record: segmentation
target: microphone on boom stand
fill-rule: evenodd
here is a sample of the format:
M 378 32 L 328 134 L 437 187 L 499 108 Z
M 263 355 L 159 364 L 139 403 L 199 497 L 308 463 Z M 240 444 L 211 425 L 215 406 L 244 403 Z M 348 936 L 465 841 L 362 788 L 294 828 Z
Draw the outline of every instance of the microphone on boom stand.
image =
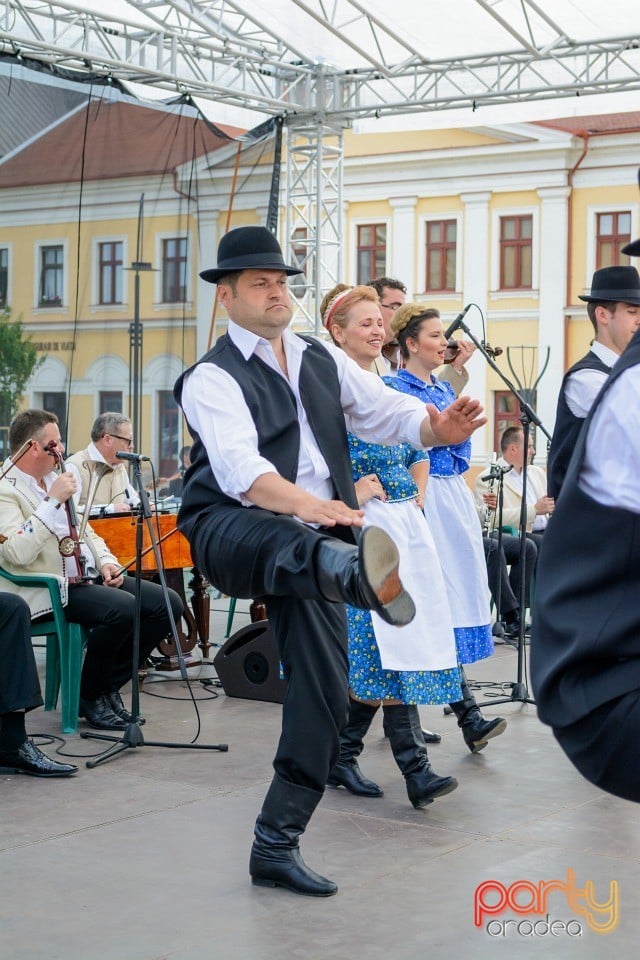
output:
M 451 325 L 447 329 L 444 334 L 445 338 L 448 340 L 452 335 L 461 325 L 464 318 L 466 314 L 473 304 L 471 303 L 464 307 L 464 309 L 458 315 Z

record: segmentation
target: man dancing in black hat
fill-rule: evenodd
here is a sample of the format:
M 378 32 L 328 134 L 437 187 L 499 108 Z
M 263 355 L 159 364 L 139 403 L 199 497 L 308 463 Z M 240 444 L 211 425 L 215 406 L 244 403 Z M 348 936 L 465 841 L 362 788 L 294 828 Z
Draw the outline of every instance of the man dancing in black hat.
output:
M 568 370 L 563 380 L 558 400 L 555 426 L 548 457 L 548 495 L 557 499 L 582 425 L 596 397 L 610 373 L 613 366 L 640 325 L 640 276 L 634 266 L 614 266 L 600 269 L 594 272 L 590 294 L 579 297 L 587 303 L 587 311 L 594 328 L 595 336 L 588 353 Z
M 298 840 L 323 794 L 328 775 L 338 757 L 340 730 L 346 720 L 348 701 L 347 629 L 344 603 L 375 610 L 390 623 L 401 625 L 411 621 L 415 610 L 399 579 L 397 549 L 385 532 L 370 526 L 358 537 L 364 514 L 356 505 L 345 427 L 369 440 L 385 443 L 405 441 L 424 446 L 464 438 L 484 423 L 478 403 L 463 397 L 441 414 L 391 390 L 361 369 L 339 349 L 287 330 L 292 311 L 286 276 L 302 272 L 285 264 L 276 238 L 263 227 L 239 227 L 221 238 L 217 268 L 200 273 L 204 280 L 218 284 L 218 298 L 230 317 L 228 331 L 176 384 L 175 395 L 185 414 L 194 442 L 191 465 L 186 473 L 178 525 L 190 541 L 194 560 L 217 588 L 234 597 L 264 597 L 288 684 L 283 710 L 282 733 L 274 762 L 275 773 L 256 824 L 249 870 L 255 885 L 281 886 L 300 894 L 328 897 L 337 891 L 336 885 L 308 868 L 299 854 Z

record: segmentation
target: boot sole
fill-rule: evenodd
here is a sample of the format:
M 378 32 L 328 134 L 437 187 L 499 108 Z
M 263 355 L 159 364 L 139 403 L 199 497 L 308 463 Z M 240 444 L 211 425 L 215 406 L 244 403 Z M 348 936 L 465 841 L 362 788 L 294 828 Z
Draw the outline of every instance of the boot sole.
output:
M 470 745 L 471 752 L 475 753 L 479 752 L 487 746 L 489 740 L 501 735 L 505 730 L 507 726 L 507 722 L 505 718 L 500 724 L 497 724 L 495 728 L 479 741 L 472 741 Z
M 268 879 L 266 878 L 252 877 L 252 885 L 273 888 L 279 887 L 293 893 L 304 896 L 321 897 L 325 898 L 335 895 L 338 889 L 337 887 L 324 891 L 313 891 L 299 889 L 292 885 L 288 885 L 287 883 Z
M 420 809 L 432 803 L 436 799 L 446 795 L 454 791 L 459 786 L 458 781 L 454 778 L 452 778 L 452 782 L 446 784 L 425 798 L 412 803 L 415 809 Z
M 400 558 L 397 547 L 386 532 L 376 527 L 369 527 L 363 531 L 361 541 L 361 555 L 364 568 L 362 572 L 378 601 L 378 614 L 388 623 L 398 626 L 406 625 L 414 619 L 416 611 L 413 601 L 402 585 L 398 572 Z

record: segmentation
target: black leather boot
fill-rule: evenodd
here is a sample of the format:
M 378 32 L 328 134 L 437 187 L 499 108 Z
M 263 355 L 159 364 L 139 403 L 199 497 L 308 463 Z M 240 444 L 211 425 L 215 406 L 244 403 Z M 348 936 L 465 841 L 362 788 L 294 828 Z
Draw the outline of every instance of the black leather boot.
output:
M 320 792 L 284 781 L 275 774 L 254 829 L 255 837 L 250 858 L 249 869 L 253 884 L 272 887 L 280 886 L 297 894 L 320 897 L 331 896 L 337 892 L 337 885 L 308 868 L 302 859 L 298 846 L 299 839 L 322 796 Z
M 458 719 L 458 725 L 461 729 L 465 742 L 472 753 L 480 752 L 487 744 L 488 740 L 503 733 L 507 725 L 507 721 L 503 718 L 496 718 L 490 721 L 484 719 L 473 694 L 468 685 L 466 677 L 461 669 L 461 688 L 463 696 L 462 700 L 449 704 Z
M 316 579 L 322 596 L 329 601 L 347 603 L 357 608 L 373 610 L 387 622 L 399 626 L 409 623 L 415 617 L 415 608 L 412 598 L 405 590 L 399 578 L 399 555 L 396 545 L 386 532 L 376 527 L 367 527 L 361 532 L 358 548 L 329 537 L 320 541 L 314 555 Z
M 413 705 L 398 705 L 396 706 L 383 706 L 389 739 L 394 758 L 405 778 L 407 791 L 411 803 L 417 809 L 424 807 L 436 798 L 452 792 L 459 785 L 454 777 L 439 777 L 432 769 L 422 734 L 417 706 Z
M 359 767 L 357 759 L 364 747 L 363 741 L 379 706 L 373 706 L 350 698 L 348 720 L 340 735 L 340 753 L 338 761 L 330 773 L 327 782 L 329 786 L 336 787 L 342 786 L 351 793 L 359 796 L 374 797 L 383 797 L 383 790 L 374 782 L 364 777 Z
M 442 738 L 440 734 L 422 727 L 421 731 L 425 744 L 436 744 L 441 743 Z M 383 714 L 383 730 L 385 738 L 389 736 L 387 728 L 387 715 Z

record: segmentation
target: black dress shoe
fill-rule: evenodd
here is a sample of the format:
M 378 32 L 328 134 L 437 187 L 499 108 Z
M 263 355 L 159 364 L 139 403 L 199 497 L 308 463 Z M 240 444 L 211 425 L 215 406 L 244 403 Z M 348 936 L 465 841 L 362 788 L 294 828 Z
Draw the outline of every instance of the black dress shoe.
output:
M 297 847 L 292 849 L 275 847 L 265 848 L 261 844 L 258 850 L 255 842 L 251 853 L 249 870 L 254 885 L 273 887 L 279 886 L 294 893 L 307 896 L 326 897 L 334 895 L 338 889 L 336 884 L 307 867 L 303 860 Z
M 132 714 L 126 709 L 119 691 L 113 691 L 105 695 L 114 713 L 128 724 L 134 722 Z M 137 725 L 144 725 L 146 721 L 143 716 L 138 715 L 137 720 Z
M 425 743 L 432 744 L 436 744 L 440 743 L 442 739 L 441 735 L 436 732 L 431 731 L 423 728 L 422 731 L 423 738 Z
M 124 730 L 128 726 L 127 722 L 115 714 L 106 694 L 102 694 L 97 700 L 93 701 L 80 700 L 79 711 L 79 716 L 84 717 L 92 728 L 106 730 Z
M 356 760 L 348 762 L 338 762 L 331 771 L 327 781 L 328 785 L 332 787 L 343 787 L 349 792 L 357 796 L 376 797 L 383 797 L 383 790 L 374 782 L 364 777 Z
M 72 764 L 62 763 L 50 758 L 39 749 L 32 740 L 27 739 L 17 750 L 0 752 L 0 773 L 19 773 L 41 777 L 66 777 L 77 773 L 78 767 Z

